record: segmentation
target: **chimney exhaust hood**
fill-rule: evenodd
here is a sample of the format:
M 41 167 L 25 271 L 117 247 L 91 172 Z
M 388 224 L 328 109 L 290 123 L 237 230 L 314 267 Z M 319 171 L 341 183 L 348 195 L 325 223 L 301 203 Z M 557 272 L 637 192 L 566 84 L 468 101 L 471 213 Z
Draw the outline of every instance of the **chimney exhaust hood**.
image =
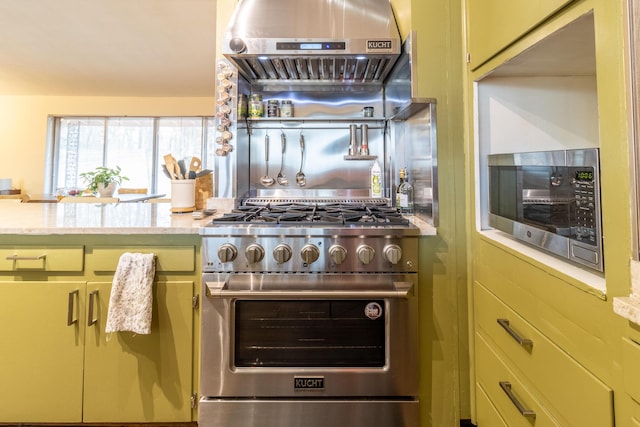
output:
M 237 67 L 241 75 L 252 84 L 296 87 L 308 85 L 330 87 L 361 86 L 381 86 L 401 53 L 401 39 L 389 0 L 239 0 L 223 39 L 222 51 L 224 56 Z

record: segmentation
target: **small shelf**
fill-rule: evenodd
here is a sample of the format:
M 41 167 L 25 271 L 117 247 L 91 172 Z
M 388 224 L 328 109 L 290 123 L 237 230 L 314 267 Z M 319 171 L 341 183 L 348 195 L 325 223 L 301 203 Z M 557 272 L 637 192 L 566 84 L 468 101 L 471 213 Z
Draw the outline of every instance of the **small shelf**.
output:
M 346 118 L 342 119 L 330 118 L 321 119 L 317 118 L 262 118 L 260 119 L 246 119 L 244 122 L 248 131 L 257 130 L 297 130 L 301 129 L 308 130 L 329 130 L 344 129 L 348 130 L 351 124 L 362 125 L 360 124 L 375 123 L 367 125 L 369 130 L 381 130 L 386 128 L 383 118 Z M 244 127 L 239 125 L 238 128 L 243 129 Z M 310 126 L 304 126 L 305 124 Z
M 353 117 L 270 117 L 252 118 L 238 119 L 240 120 L 244 120 L 250 123 L 255 122 L 291 122 L 302 123 L 307 122 L 311 123 L 334 122 L 342 123 L 347 122 L 374 122 L 387 120 L 383 117 L 371 117 L 355 116 Z
M 376 155 L 347 155 L 343 156 L 344 160 L 354 161 L 369 160 L 375 160 L 379 157 Z

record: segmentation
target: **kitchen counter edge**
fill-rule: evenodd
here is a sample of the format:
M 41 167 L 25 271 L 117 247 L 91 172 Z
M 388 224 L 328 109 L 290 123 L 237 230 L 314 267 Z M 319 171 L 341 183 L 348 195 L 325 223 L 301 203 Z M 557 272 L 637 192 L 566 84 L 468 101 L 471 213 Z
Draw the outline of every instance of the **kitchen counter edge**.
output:
M 0 207 L 0 235 L 14 234 L 33 235 L 109 234 L 117 235 L 128 234 L 199 234 L 200 229 L 208 224 L 212 218 L 222 215 L 222 211 L 202 219 L 194 219 L 191 213 L 172 213 L 170 204 L 164 203 L 93 204 L 89 203 L 68 204 L 2 203 Z M 422 236 L 432 236 L 437 234 L 435 227 L 415 216 L 408 218 L 419 229 Z

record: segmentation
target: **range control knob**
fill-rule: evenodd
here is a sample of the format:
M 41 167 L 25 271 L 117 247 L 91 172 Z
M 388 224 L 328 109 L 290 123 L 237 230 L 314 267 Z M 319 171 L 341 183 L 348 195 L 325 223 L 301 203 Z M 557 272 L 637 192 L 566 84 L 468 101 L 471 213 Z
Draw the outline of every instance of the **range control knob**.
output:
M 329 255 L 332 261 L 337 265 L 338 265 L 342 264 L 345 260 L 347 255 L 347 251 L 343 246 L 339 245 L 332 245 L 329 250 Z
M 385 258 L 392 264 L 397 264 L 400 260 L 402 256 L 402 250 L 398 245 L 394 244 L 390 244 L 385 246 L 383 250 Z
M 275 260 L 278 264 L 282 264 L 289 261 L 291 259 L 292 253 L 291 247 L 288 245 L 283 243 L 276 246 L 273 251 L 273 256 Z
M 235 260 L 237 256 L 237 250 L 234 245 L 229 243 L 225 243 L 219 247 L 218 252 L 217 252 L 219 260 L 223 263 L 231 262 Z
M 262 246 L 258 244 L 254 243 L 247 246 L 245 250 L 245 254 L 246 260 L 250 263 L 256 263 L 261 261 L 264 257 L 265 252 Z
M 370 263 L 374 258 L 375 254 L 375 249 L 368 245 L 362 245 L 357 248 L 357 254 L 358 258 L 362 263 L 366 265 Z
M 320 254 L 319 249 L 315 245 L 311 244 L 307 244 L 300 250 L 300 255 L 302 259 L 305 264 L 310 264 L 314 262 L 318 259 Z

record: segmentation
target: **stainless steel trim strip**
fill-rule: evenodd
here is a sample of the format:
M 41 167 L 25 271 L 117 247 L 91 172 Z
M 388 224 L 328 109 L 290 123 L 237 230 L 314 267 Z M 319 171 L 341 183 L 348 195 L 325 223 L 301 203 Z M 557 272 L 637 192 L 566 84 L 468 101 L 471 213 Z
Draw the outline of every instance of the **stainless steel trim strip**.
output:
M 419 401 L 415 399 L 386 399 L 382 398 L 368 399 L 307 399 L 303 398 L 271 399 L 264 398 L 240 399 L 218 399 L 204 397 L 199 402 L 198 427 L 215 427 L 219 426 L 234 427 L 318 427 L 335 426 L 366 427 L 393 427 L 397 426 L 410 427 L 419 427 Z
M 346 291 L 342 290 L 329 291 L 313 290 L 226 290 L 228 282 L 220 281 L 206 281 L 207 296 L 211 298 L 292 298 L 299 299 L 303 298 L 310 299 L 363 298 L 395 298 L 406 299 L 413 296 L 413 283 L 409 282 L 393 282 L 394 290 L 370 290 L 364 289 L 355 291 L 351 290 Z

